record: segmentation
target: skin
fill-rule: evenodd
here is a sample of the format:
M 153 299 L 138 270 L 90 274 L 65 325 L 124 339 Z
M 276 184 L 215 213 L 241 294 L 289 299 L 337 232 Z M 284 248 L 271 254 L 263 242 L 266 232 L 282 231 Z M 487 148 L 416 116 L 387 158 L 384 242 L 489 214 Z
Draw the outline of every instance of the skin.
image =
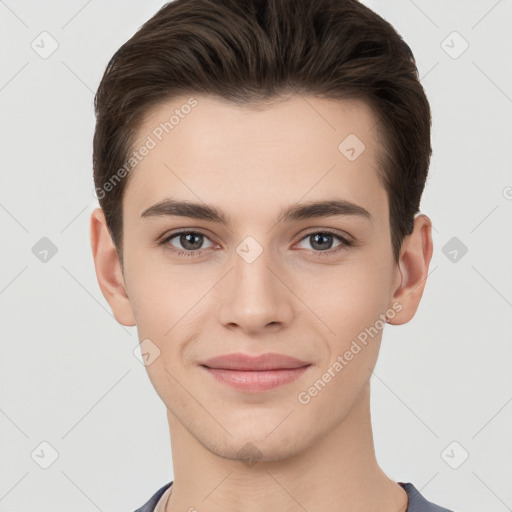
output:
M 341 512 L 374 511 L 399 512 L 407 508 L 406 492 L 385 474 L 376 462 L 370 415 L 370 378 L 378 356 L 383 329 L 306 405 L 299 403 L 297 394 L 310 388 L 363 331 L 389 311 L 395 313 L 389 324 L 400 325 L 412 320 L 423 293 L 433 249 L 430 218 L 423 214 L 416 216 L 414 232 L 403 241 L 399 265 L 392 258 L 388 197 L 378 178 L 376 156 L 380 150 L 373 110 L 361 101 L 292 96 L 264 108 L 251 109 L 197 94 L 198 105 L 133 170 L 123 200 L 124 266 L 122 270 L 100 208 L 91 213 L 91 242 L 98 283 L 118 322 L 126 326 L 137 325 L 140 341 L 149 338 L 161 353 L 147 368 L 149 378 L 167 408 L 174 472 L 173 490 L 165 511 L 256 511 L 268 510 Z M 253 355 L 269 352 L 287 354 L 312 364 L 297 380 L 263 393 L 244 393 L 217 382 L 197 364 L 207 358 L 235 351 Z M 277 224 L 280 210 L 297 203 L 340 198 L 364 207 L 371 213 L 372 221 L 358 216 L 329 216 Z M 229 225 L 183 217 L 140 217 L 143 210 L 169 197 L 217 206 L 232 220 Z M 176 98 L 150 112 L 140 130 L 139 144 L 175 109 L 186 103 L 186 98 Z M 319 254 L 338 249 L 341 242 L 334 236 L 322 251 L 309 236 L 329 228 L 357 243 L 331 255 Z M 350 161 L 337 149 L 341 141 L 353 132 L 367 147 L 355 161 Z M 206 235 L 191 249 L 176 237 L 159 246 L 158 242 L 181 228 L 197 230 Z M 250 264 L 235 251 L 247 236 L 252 236 L 264 251 Z M 257 461 L 250 465 L 239 452 L 248 443 L 257 449 Z M 194 258 L 173 254 L 172 250 L 200 250 L 201 256 Z

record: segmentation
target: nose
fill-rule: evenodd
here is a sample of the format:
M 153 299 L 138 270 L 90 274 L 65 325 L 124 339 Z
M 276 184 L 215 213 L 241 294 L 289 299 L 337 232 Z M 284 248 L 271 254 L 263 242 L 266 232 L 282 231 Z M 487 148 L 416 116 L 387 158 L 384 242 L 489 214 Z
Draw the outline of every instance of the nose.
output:
M 245 258 L 243 252 L 234 252 L 232 260 L 233 268 L 218 290 L 219 310 L 219 320 L 226 327 L 233 330 L 237 328 L 248 334 L 255 334 L 267 331 L 275 332 L 289 325 L 294 315 L 293 295 L 289 281 L 279 263 L 272 258 L 269 250 L 265 250 L 253 261 L 249 258 Z

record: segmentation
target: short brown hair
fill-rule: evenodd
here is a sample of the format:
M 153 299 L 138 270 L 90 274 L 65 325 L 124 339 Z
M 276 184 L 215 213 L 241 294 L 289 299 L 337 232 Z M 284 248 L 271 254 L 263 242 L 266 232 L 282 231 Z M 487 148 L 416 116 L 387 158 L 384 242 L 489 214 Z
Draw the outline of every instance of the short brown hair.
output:
M 122 265 L 122 194 L 130 178 L 111 181 L 129 157 L 139 128 L 150 109 L 179 95 L 210 94 L 235 103 L 251 106 L 290 94 L 307 94 L 330 99 L 362 99 L 370 105 L 379 120 L 378 127 L 384 148 L 379 156 L 379 176 L 389 198 L 391 239 L 394 259 L 398 262 L 403 238 L 412 232 L 426 180 L 432 151 L 430 139 L 431 117 L 430 107 L 419 78 L 413 53 L 391 24 L 356 0 L 176 0 L 166 4 L 135 33 L 110 59 L 95 96 L 96 125 L 93 143 L 94 180 L 98 198 Z

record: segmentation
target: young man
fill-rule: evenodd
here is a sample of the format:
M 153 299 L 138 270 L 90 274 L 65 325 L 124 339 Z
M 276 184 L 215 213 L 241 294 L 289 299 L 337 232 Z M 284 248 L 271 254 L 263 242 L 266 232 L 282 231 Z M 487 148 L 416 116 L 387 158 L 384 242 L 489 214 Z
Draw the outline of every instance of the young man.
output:
M 91 241 L 98 283 L 118 322 L 129 327 L 136 324 L 149 377 L 167 409 L 175 479 L 159 489 L 139 511 L 225 511 L 422 512 L 447 511 L 427 501 L 411 483 L 395 482 L 386 476 L 376 461 L 370 416 L 370 377 L 375 366 L 385 323 L 404 324 L 414 317 L 424 289 L 433 248 L 430 218 L 418 212 L 430 161 L 430 111 L 410 49 L 387 22 L 355 0 L 177 0 L 164 6 L 112 57 L 97 91 L 94 145 L 94 179 L 100 206 L 91 216 Z

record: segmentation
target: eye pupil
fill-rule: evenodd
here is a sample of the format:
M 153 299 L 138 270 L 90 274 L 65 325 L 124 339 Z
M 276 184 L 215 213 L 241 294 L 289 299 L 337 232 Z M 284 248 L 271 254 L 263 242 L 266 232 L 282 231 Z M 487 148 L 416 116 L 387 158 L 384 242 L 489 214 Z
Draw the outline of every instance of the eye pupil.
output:
M 202 234 L 196 233 L 188 233 L 180 235 L 180 242 L 184 248 L 192 250 L 200 248 L 202 241 Z M 196 239 L 195 243 L 190 240 Z
M 331 248 L 333 235 L 325 233 L 317 233 L 311 236 L 312 240 L 313 238 L 312 246 L 315 247 L 315 243 L 319 245 L 315 248 L 321 248 L 319 249 L 323 250 Z

